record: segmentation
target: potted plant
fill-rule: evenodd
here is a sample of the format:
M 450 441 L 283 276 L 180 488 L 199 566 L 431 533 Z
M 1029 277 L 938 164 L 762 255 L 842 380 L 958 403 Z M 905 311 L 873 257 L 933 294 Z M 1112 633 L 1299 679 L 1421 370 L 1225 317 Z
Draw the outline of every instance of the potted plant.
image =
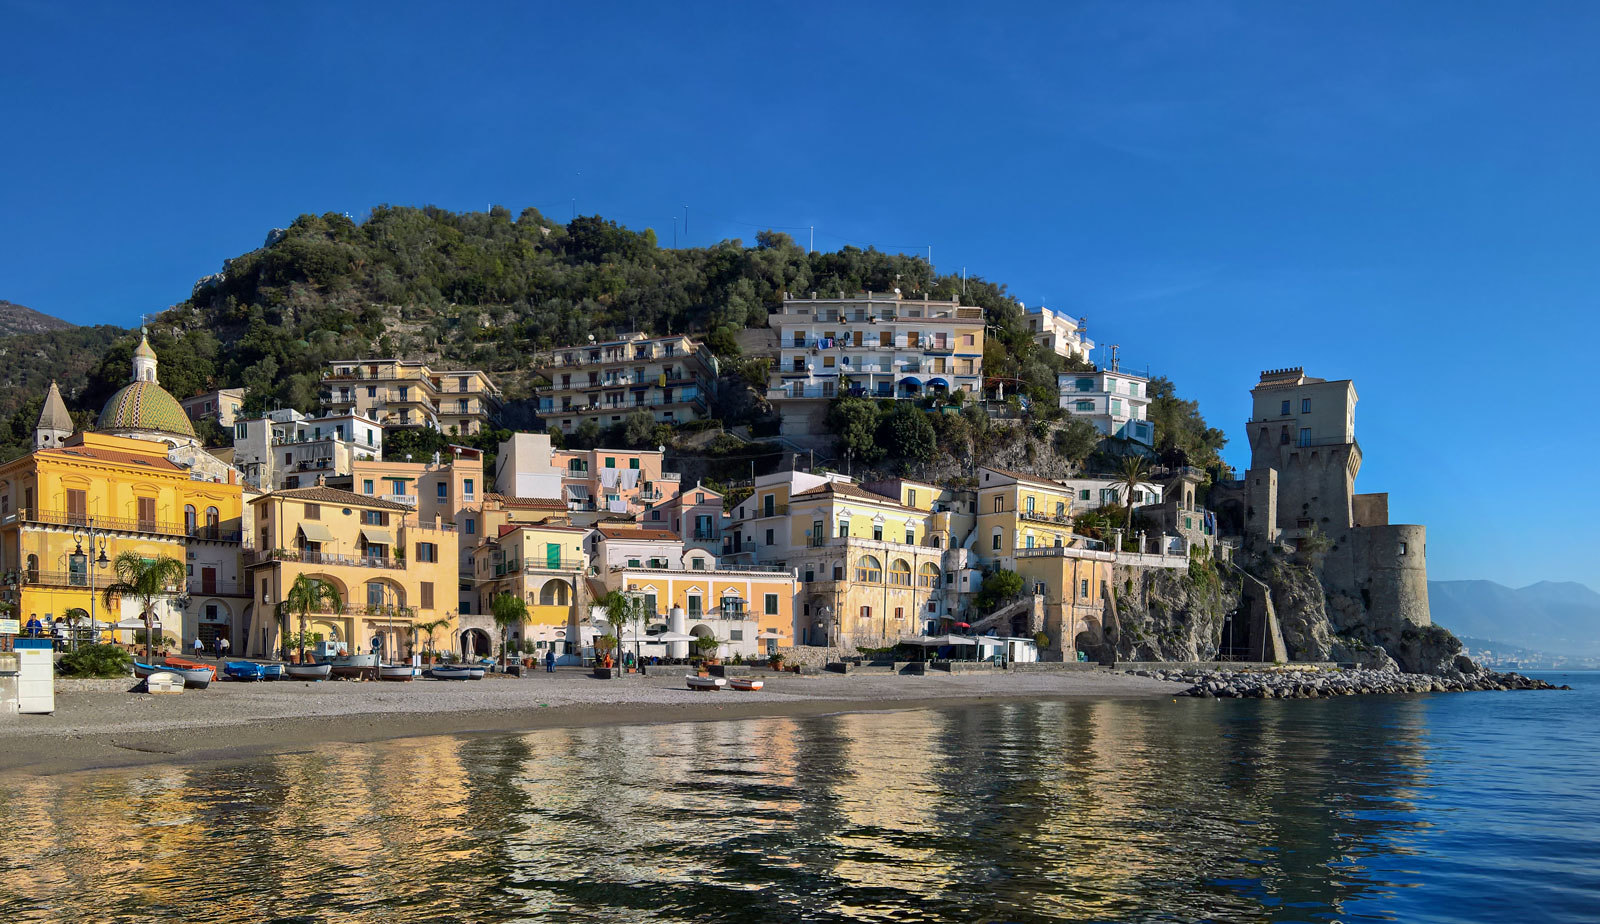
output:
M 697 638 L 694 645 L 701 659 L 698 666 L 698 672 L 700 676 L 710 676 L 709 667 L 718 663 L 716 653 L 721 643 L 713 637 L 705 636 Z
M 784 657 L 782 653 L 774 651 L 768 657 L 768 662 L 769 666 L 772 671 L 781 671 L 783 668 Z

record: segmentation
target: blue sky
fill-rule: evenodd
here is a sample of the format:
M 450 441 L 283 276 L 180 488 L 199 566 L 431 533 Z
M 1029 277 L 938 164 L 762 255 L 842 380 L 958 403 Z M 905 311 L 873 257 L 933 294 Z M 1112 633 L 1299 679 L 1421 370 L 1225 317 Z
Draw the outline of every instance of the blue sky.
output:
M 88 4 L 1 0 L 0 296 L 80 323 L 129 323 L 186 297 L 192 283 L 304 211 L 361 214 L 375 203 L 538 207 L 554 217 L 597 212 L 670 240 L 687 204 L 689 243 L 752 237 L 759 227 L 816 228 L 819 249 L 854 242 L 932 254 L 937 267 L 1006 282 L 1020 299 L 1086 314 L 1092 336 L 1172 379 L 1237 439 L 1258 370 L 1300 363 L 1312 374 L 1357 380 L 1364 491 L 1389 491 L 1395 520 L 1430 524 L 1430 571 L 1436 579 L 1597 580 L 1585 538 L 1600 509 L 1584 475 L 1599 446 L 1584 413 L 1593 405 L 1600 232 L 1598 5 L 1578 3 L 1367 3 L 684 4 Z M 1557 458 L 1572 479 L 1537 474 Z

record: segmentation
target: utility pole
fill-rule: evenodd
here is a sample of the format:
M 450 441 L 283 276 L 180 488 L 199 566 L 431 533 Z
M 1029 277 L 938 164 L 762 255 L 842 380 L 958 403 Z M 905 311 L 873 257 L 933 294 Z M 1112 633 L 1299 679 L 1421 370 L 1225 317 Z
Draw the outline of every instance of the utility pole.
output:
M 814 252 L 814 225 L 809 227 L 810 233 L 808 247 L 808 255 Z
M 683 206 L 684 212 L 684 230 L 685 244 L 687 244 L 689 240 L 689 210 L 686 204 Z

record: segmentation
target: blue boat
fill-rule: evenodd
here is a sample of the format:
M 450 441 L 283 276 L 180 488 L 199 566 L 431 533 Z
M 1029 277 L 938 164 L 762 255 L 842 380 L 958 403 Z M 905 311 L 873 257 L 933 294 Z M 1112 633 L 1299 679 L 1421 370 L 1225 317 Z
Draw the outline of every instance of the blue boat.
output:
M 279 680 L 284 678 L 282 665 L 275 663 L 258 665 L 262 672 L 262 678 L 265 680 Z
M 231 661 L 224 664 L 223 673 L 228 679 L 238 681 L 260 681 L 265 677 L 261 665 L 252 662 L 242 661 Z

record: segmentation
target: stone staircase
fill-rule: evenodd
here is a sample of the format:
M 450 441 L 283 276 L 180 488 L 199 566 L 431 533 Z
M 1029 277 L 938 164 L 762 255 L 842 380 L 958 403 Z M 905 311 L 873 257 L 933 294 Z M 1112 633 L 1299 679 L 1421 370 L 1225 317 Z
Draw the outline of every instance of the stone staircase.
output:
M 983 616 L 972 622 L 969 632 L 975 635 L 985 634 L 991 629 L 1004 636 L 1014 635 L 1014 618 L 1024 613 L 1028 613 L 1026 636 L 1032 636 L 1045 628 L 1045 599 L 1043 595 L 1034 594 L 1020 597 Z

